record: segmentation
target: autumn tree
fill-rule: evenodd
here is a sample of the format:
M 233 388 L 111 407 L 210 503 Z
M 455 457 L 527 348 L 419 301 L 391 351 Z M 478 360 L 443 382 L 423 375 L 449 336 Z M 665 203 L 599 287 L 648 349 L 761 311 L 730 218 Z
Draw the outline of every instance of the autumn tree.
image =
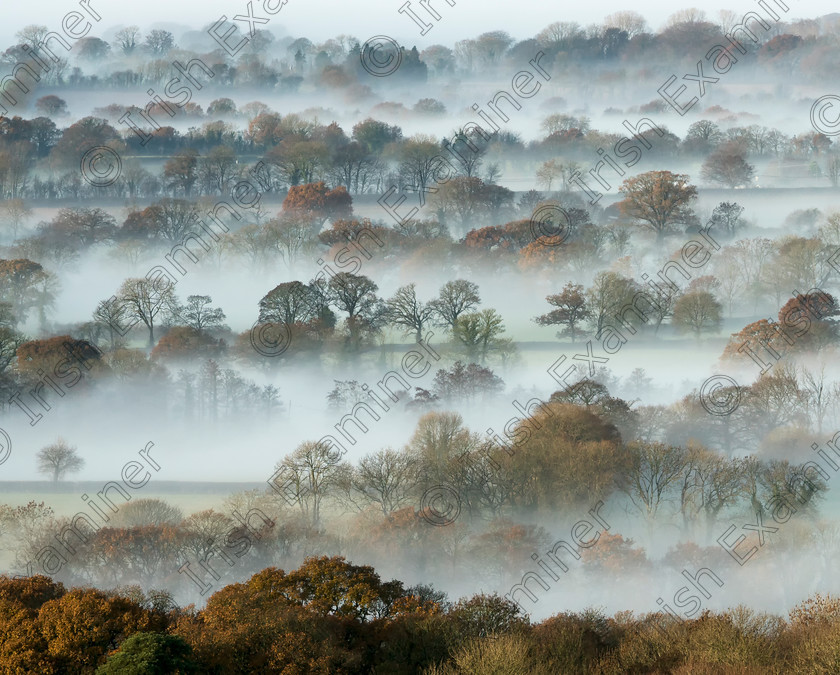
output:
M 620 434 L 614 426 L 593 413 L 577 406 L 560 403 L 548 403 L 538 406 L 534 404 L 530 417 L 517 425 L 514 436 L 520 443 L 527 443 L 526 448 L 503 460 L 502 467 L 515 482 L 514 504 L 530 510 L 552 509 L 580 504 L 590 504 L 596 499 L 603 499 L 614 491 L 617 478 L 625 473 L 630 461 L 629 452 L 620 444 Z
M 284 211 L 298 211 L 310 214 L 315 217 L 348 218 L 352 216 L 352 199 L 343 186 L 339 186 L 333 189 L 328 189 L 323 181 L 315 183 L 308 183 L 301 185 L 294 185 L 290 187 L 282 206 Z
M 618 205 L 624 215 L 641 221 L 646 227 L 654 232 L 659 240 L 671 231 L 674 225 L 691 223 L 695 218 L 690 206 L 697 196 L 696 186 L 689 184 L 689 176 L 665 171 L 652 171 L 625 180 L 620 189 L 625 198 Z
M 557 308 L 548 313 L 537 317 L 533 320 L 539 325 L 560 325 L 565 327 L 556 336 L 561 337 L 568 335 L 572 341 L 576 341 L 578 325 L 590 317 L 583 286 L 568 282 L 561 293 L 546 296 L 546 302 Z
M 25 379 L 38 380 L 45 371 L 58 379 L 68 387 L 74 386 L 80 379 L 102 371 L 105 367 L 101 360 L 102 354 L 95 346 L 86 340 L 73 338 L 67 334 L 38 340 L 32 340 L 22 343 L 17 351 L 17 370 Z
M 150 498 L 133 500 L 126 504 L 120 506 L 120 510 L 115 517 L 115 525 L 122 527 L 137 527 L 151 525 L 178 524 L 184 519 L 181 509 L 160 499 Z
M 58 439 L 58 441 L 43 448 L 36 455 L 39 472 L 49 475 L 53 482 L 57 482 L 70 473 L 76 473 L 84 467 L 85 461 L 78 453 L 76 448 L 69 445 L 64 439 Z

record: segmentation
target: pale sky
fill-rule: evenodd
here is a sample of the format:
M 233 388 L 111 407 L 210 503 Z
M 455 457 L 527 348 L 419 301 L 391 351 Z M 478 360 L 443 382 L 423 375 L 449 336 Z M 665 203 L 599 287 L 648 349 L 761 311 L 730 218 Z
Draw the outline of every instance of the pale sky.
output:
M 383 2 L 322 0 L 289 0 L 287 4 L 265 24 L 256 27 L 272 30 L 276 35 L 290 35 L 321 41 L 339 34 L 351 34 L 363 41 L 375 35 L 386 35 L 406 44 L 415 44 L 420 47 L 436 43 L 447 44 L 491 30 L 507 30 L 516 40 L 530 37 L 553 21 L 575 21 L 583 25 L 600 22 L 607 14 L 630 8 L 643 14 L 653 29 L 658 28 L 671 13 L 681 8 L 699 6 L 712 18 L 724 7 L 741 15 L 756 8 L 756 0 L 733 0 L 729 2 L 675 4 L 651 0 L 629 3 L 624 0 L 603 0 L 597 3 L 548 3 L 544 0 L 518 0 L 511 2 L 496 0 L 456 0 L 453 8 L 445 0 L 433 0 L 431 5 L 442 17 L 424 37 L 419 35 L 420 30 L 407 15 L 397 13 L 406 0 L 387 0 Z M 224 15 L 229 18 L 246 13 L 247 0 L 188 0 L 180 2 L 169 0 L 145 0 L 138 2 L 107 0 L 90 0 L 90 5 L 103 18 L 89 34 L 107 39 L 117 26 L 135 24 L 144 29 L 160 24 L 179 24 L 185 28 L 198 29 L 214 22 Z M 3 46 L 10 44 L 16 31 L 26 24 L 38 23 L 59 31 L 62 19 L 67 13 L 78 8 L 78 0 L 36 0 L 32 2 L 4 2 L 0 41 Z M 837 11 L 837 5 L 823 0 L 786 0 L 791 10 L 784 15 L 791 18 L 812 18 Z M 262 9 L 263 0 L 253 0 L 253 17 L 268 16 Z M 412 0 L 412 9 L 423 15 L 418 0 Z M 247 30 L 247 23 L 236 23 L 243 28 Z M 275 5 L 277 0 L 264 0 Z

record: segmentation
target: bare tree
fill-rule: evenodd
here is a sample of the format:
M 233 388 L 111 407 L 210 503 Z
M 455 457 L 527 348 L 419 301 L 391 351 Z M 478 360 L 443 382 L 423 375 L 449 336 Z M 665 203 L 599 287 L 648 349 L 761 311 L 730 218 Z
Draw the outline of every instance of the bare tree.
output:
M 63 439 L 59 438 L 56 442 L 41 449 L 36 456 L 39 472 L 51 476 L 52 482 L 57 482 L 69 473 L 75 473 L 84 468 L 85 462 L 78 454 L 76 448 L 71 446 Z
M 454 331 L 459 318 L 463 313 L 471 311 L 481 302 L 477 285 L 470 281 L 460 279 L 448 282 L 440 290 L 438 298 L 429 304 L 440 318 L 441 324 L 447 326 Z
M 187 304 L 178 308 L 178 317 L 186 325 L 201 333 L 210 328 L 219 328 L 224 325 L 225 315 L 221 308 L 214 308 L 210 306 L 212 299 L 210 296 L 200 295 L 191 295 L 187 297 Z
M 676 493 L 672 493 L 672 487 L 676 486 L 683 473 L 686 463 L 686 451 L 682 448 L 654 442 L 656 443 L 632 443 L 628 445 L 632 461 L 626 472 L 619 480 L 619 487 L 630 499 L 633 504 L 648 520 L 649 524 L 654 520 L 663 504 L 676 498 Z
M 124 54 L 129 55 L 136 49 L 140 35 L 140 30 L 138 26 L 132 25 L 119 30 L 115 35 L 114 40 L 114 45 L 120 49 Z
M 403 328 L 408 332 L 414 331 L 417 343 L 421 341 L 423 336 L 423 330 L 431 320 L 434 312 L 433 307 L 418 300 L 416 295 L 415 284 L 411 283 L 398 289 L 394 296 L 387 301 L 387 317 L 390 322 Z
M 161 276 L 153 280 L 142 278 L 127 279 L 121 286 L 118 297 L 120 301 L 126 309 L 127 314 L 143 322 L 149 330 L 149 347 L 154 346 L 154 326 L 159 317 L 163 318 L 173 312 L 177 306 L 172 284 Z
M 388 448 L 362 458 L 357 466 L 351 472 L 348 486 L 351 492 L 351 499 L 357 497 L 367 504 L 377 504 L 385 516 L 389 516 L 392 512 L 409 504 L 413 495 L 412 491 L 418 484 L 420 479 L 418 459 L 407 453 Z

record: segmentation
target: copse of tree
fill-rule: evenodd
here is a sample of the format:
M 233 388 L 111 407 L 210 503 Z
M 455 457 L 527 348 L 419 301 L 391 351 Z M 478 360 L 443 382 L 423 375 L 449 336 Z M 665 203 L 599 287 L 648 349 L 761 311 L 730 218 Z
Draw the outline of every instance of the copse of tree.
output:
M 17 370 L 23 376 L 35 380 L 39 379 L 42 373 L 47 373 L 60 383 L 68 387 L 75 386 L 80 380 L 107 370 L 102 360 L 102 354 L 95 346 L 86 340 L 74 338 L 67 335 L 39 340 L 32 340 L 22 343 L 17 350 Z
M 217 358 L 225 351 L 226 343 L 221 339 L 215 339 L 204 331 L 199 331 L 191 326 L 171 326 L 151 351 L 151 358 L 155 360 L 166 360 L 177 361 L 194 360 L 200 358 Z
M 811 292 L 791 298 L 779 311 L 777 322 L 772 319 L 763 319 L 749 324 L 740 331 L 732 335 L 721 358 L 739 360 L 750 358 L 750 351 L 760 357 L 767 350 L 781 358 L 789 354 L 811 352 L 836 343 L 840 337 L 837 317 L 840 313 L 836 299 L 830 294 L 815 288 Z
M 339 186 L 333 189 L 328 189 L 323 181 L 291 186 L 282 206 L 284 211 L 300 211 L 310 214 L 315 217 L 348 218 L 352 217 L 352 199 L 343 186 Z

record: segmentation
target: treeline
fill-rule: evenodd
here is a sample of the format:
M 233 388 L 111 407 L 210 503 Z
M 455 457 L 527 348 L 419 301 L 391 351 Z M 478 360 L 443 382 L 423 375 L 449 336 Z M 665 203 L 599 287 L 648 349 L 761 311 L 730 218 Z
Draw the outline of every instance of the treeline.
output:
M 551 190 L 552 185 L 570 189 L 575 172 L 592 165 L 599 149 L 615 147 L 625 137 L 591 129 L 589 118 L 554 112 L 543 120 L 544 137 L 526 142 L 517 132 L 463 127 L 454 130 L 448 140 L 420 134 L 405 138 L 401 127 L 368 117 L 346 132 L 336 121 L 326 125 L 293 113 L 283 115 L 265 107 L 248 120 L 244 129 L 223 120 L 213 120 L 181 132 L 171 126 L 150 127 L 142 139 L 131 130 L 115 128 L 115 120 L 90 115 L 61 130 L 48 116 L 25 120 L 18 116 L 0 118 L 0 196 L 4 199 L 78 199 L 82 197 L 125 199 L 226 195 L 247 170 L 246 163 L 262 161 L 265 169 L 265 192 L 282 194 L 292 186 L 321 180 L 355 194 L 384 194 L 389 187 L 426 186 L 443 172 L 467 178 L 479 178 L 499 191 L 497 199 L 508 194 L 496 184 L 503 172 L 518 162 L 533 168 L 538 183 Z M 759 125 L 722 127 L 711 118 L 693 123 L 682 140 L 664 127 L 647 128 L 637 136 L 648 150 L 625 166 L 634 166 L 644 153 L 645 167 L 656 161 L 704 161 L 703 177 L 711 183 L 731 187 L 751 184 L 755 169 L 747 161 L 777 161 L 782 171 L 811 180 L 827 180 L 836 187 L 840 181 L 840 163 L 836 145 L 829 136 L 810 130 L 793 136 Z M 86 181 L 78 166 L 88 149 L 109 147 L 124 158 L 112 181 Z M 445 168 L 434 157 L 444 157 L 449 165 Z
M 530 622 L 513 603 L 494 595 L 477 595 L 452 602 L 429 586 L 406 587 L 399 580 L 383 581 L 372 567 L 355 565 L 342 558 L 311 558 L 291 572 L 269 567 L 243 583 L 226 586 L 212 595 L 203 609 L 177 607 L 167 593 L 123 586 L 111 591 L 65 587 L 41 576 L 18 579 L 0 578 L 0 634 L 0 672 L 41 674 L 180 673 L 230 674 L 239 673 L 421 673 L 431 675 L 506 673 L 596 673 L 687 672 L 745 673 L 825 673 L 838 669 L 836 646 L 840 629 L 840 603 L 835 597 L 815 595 L 792 609 L 786 618 L 738 607 L 679 622 L 663 612 L 639 615 L 622 611 L 611 617 L 596 609 L 560 612 L 540 622 Z
M 818 517 L 818 504 L 832 477 L 810 449 L 797 460 L 789 459 L 791 441 L 825 443 L 820 435 L 769 419 L 775 412 L 761 397 L 774 384 L 767 380 L 742 393 L 744 401 L 739 423 L 720 422 L 718 441 L 729 436 L 742 441 L 755 424 L 765 434 L 764 445 L 755 455 L 732 457 L 697 441 L 710 416 L 693 396 L 670 410 L 644 409 L 636 412 L 591 381 L 579 387 L 588 404 L 575 404 L 559 393 L 546 405 L 535 399 L 513 406 L 519 413 L 483 436 L 467 428 L 459 414 L 434 410 L 421 417 L 409 442 L 401 449 L 381 448 L 350 463 L 343 455 L 383 413 L 369 402 L 357 402 L 325 436 L 301 444 L 279 460 L 266 488 L 232 495 L 220 510 L 208 509 L 185 517 L 181 510 L 157 499 L 134 499 L 113 483 L 72 516 L 57 517 L 45 503 L 0 508 L 6 549 L 14 552 L 16 567 L 51 575 L 66 583 L 106 586 L 119 581 L 193 592 L 222 579 L 233 581 L 270 565 L 297 565 L 305 555 L 346 554 L 398 568 L 422 578 L 443 578 L 454 570 L 465 580 L 476 574 L 497 584 L 512 583 L 531 563 L 533 552 L 550 546 L 551 536 L 537 521 L 582 513 L 597 501 L 641 515 L 647 526 L 677 526 L 670 554 L 659 560 L 649 560 L 645 550 L 609 526 L 598 544 L 570 563 L 589 575 L 620 568 L 627 573 L 671 569 L 707 555 L 720 562 L 723 549 L 695 545 L 713 539 L 728 521 L 764 513 L 767 522 L 787 523 L 779 547 L 799 545 L 802 528 Z M 652 439 L 655 429 L 637 429 L 652 415 L 682 442 Z M 772 445 L 786 449 L 784 459 L 775 458 Z M 626 430 L 623 435 L 610 420 L 615 420 Z
M 737 60 L 789 73 L 789 61 L 801 62 L 803 75 L 818 73 L 820 77 L 828 76 L 837 57 L 836 42 L 837 23 L 832 16 L 788 21 L 769 10 L 762 32 L 750 23 L 753 39 L 733 29 L 748 22 L 728 9 L 711 18 L 698 8 L 674 12 L 659 31 L 652 30 L 639 12 L 619 11 L 599 22 L 585 27 L 573 22 L 555 20 L 534 36 L 518 42 L 502 29 L 456 42 L 451 48 L 436 43 L 420 52 L 404 45 L 404 67 L 417 80 L 469 75 L 500 66 L 518 65 L 532 57 L 535 49 L 543 49 L 555 70 L 578 75 L 576 64 L 585 64 L 588 70 L 600 65 L 604 70 L 626 68 L 635 63 L 661 63 L 663 54 L 676 58 L 688 52 L 702 55 L 730 34 L 743 46 Z M 251 30 L 249 42 L 233 58 L 225 53 L 206 31 L 186 33 L 179 42 L 170 31 L 155 29 L 143 34 L 137 26 L 127 26 L 116 33 L 110 43 L 94 36 L 77 40 L 71 55 L 75 68 L 66 57 L 51 65 L 44 84 L 106 89 L 160 85 L 161 72 L 175 59 L 202 58 L 215 74 L 219 85 L 277 88 L 281 91 L 294 91 L 303 84 L 321 84 L 339 90 L 348 86 L 371 83 L 359 66 L 362 40 L 345 34 L 318 44 L 304 37 L 276 39 L 270 30 Z M 48 30 L 45 26 L 29 25 L 15 35 L 20 42 L 5 49 L 3 61 L 11 65 L 33 61 L 26 47 L 37 49 Z M 415 28 L 405 13 L 405 30 Z M 98 65 L 97 74 L 85 74 Z

